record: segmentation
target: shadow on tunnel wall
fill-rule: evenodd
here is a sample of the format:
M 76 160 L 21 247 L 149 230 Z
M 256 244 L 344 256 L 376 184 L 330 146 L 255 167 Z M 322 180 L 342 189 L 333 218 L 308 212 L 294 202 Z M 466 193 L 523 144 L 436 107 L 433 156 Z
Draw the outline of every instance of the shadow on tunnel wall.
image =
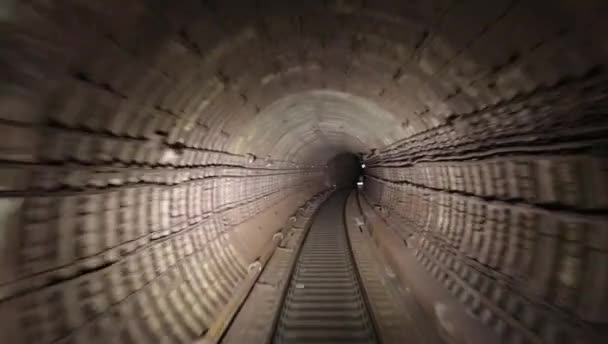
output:
M 506 343 L 591 343 L 606 335 L 608 321 L 608 161 L 605 148 L 608 135 L 607 1 L 572 1 L 380 0 L 368 1 L 182 1 L 120 0 L 0 1 L 0 340 L 9 343 L 179 343 L 205 338 L 275 233 L 309 198 L 329 188 L 328 179 L 347 184 L 355 174 L 349 159 L 328 161 L 332 156 L 365 152 L 365 196 L 395 232 L 407 239 L 418 265 L 461 306 L 465 315 Z

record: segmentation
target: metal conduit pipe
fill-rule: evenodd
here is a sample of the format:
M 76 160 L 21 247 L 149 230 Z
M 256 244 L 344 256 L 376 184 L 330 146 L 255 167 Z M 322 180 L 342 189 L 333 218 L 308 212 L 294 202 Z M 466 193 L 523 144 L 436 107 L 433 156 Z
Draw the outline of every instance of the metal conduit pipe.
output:
M 274 248 L 273 239 L 315 195 L 327 195 L 337 185 L 361 173 L 360 218 L 382 235 L 356 247 L 375 247 L 401 283 L 410 283 L 416 299 L 456 344 L 472 338 L 448 320 L 456 313 L 508 343 L 587 343 L 604 340 L 608 323 L 608 120 L 608 51 L 603 33 L 608 29 L 608 2 L 601 0 L 575 1 L 328 0 L 292 2 L 269 0 L 92 1 L 0 0 L 0 334 L 6 343 L 200 343 L 227 325 L 234 306 L 252 281 L 248 269 Z M 354 173 L 332 159 L 349 154 L 366 168 Z

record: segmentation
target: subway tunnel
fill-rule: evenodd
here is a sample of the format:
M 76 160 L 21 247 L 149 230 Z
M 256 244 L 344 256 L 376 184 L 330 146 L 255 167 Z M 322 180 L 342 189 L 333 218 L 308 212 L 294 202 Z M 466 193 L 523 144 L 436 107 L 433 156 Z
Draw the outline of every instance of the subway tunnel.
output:
M 0 0 L 0 341 L 4 343 L 283 343 L 285 301 L 309 285 L 298 282 L 299 259 L 315 239 L 325 249 L 311 254 L 341 255 L 350 273 L 372 343 L 602 343 L 608 333 L 608 70 L 608 2 L 601 0 L 493 0 L 315 0 L 295 2 L 272 0 L 65 0 Z

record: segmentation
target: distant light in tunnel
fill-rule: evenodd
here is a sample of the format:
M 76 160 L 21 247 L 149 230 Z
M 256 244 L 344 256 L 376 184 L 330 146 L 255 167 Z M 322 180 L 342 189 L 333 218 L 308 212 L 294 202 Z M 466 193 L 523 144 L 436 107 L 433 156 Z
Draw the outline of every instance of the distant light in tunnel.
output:
M 361 164 L 361 168 L 364 168 L 362 169 L 366 168 L 366 164 Z

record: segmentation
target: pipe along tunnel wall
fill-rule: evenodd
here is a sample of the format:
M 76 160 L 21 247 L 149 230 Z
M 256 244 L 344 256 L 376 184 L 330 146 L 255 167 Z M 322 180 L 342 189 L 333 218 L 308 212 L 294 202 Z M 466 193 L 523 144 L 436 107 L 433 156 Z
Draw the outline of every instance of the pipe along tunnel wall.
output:
M 608 82 L 606 71 L 607 1 L 434 0 L 314 1 L 119 1 L 5 1 L 0 1 L 0 332 L 7 343 L 95 342 L 186 342 L 202 338 L 216 322 L 271 238 L 307 200 L 343 179 L 328 161 L 339 154 L 362 154 L 366 164 L 364 194 L 373 212 L 405 240 L 419 267 L 436 289 L 445 291 L 470 318 L 510 343 L 586 343 L 605 333 L 608 317 L 608 165 L 606 155 Z M 434 302 L 421 294 L 419 302 Z

